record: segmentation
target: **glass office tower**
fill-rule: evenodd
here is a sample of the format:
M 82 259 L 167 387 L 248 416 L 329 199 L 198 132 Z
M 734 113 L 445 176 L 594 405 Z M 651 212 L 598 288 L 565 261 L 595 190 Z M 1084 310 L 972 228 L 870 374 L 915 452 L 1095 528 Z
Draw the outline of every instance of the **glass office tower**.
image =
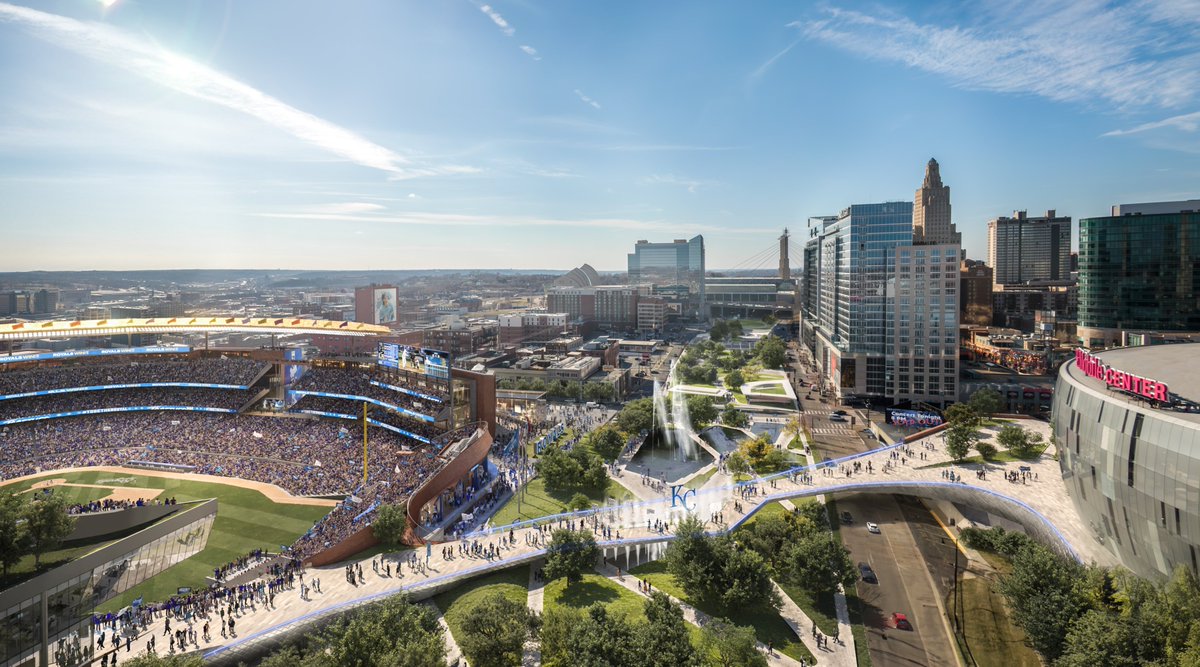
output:
M 628 254 L 628 265 L 629 283 L 633 285 L 647 283 L 652 284 L 659 288 L 675 288 L 686 287 L 694 302 L 703 303 L 704 299 L 705 250 L 703 236 L 698 235 L 688 240 L 678 239 L 668 243 L 652 243 L 643 239 L 637 242 L 633 253 Z

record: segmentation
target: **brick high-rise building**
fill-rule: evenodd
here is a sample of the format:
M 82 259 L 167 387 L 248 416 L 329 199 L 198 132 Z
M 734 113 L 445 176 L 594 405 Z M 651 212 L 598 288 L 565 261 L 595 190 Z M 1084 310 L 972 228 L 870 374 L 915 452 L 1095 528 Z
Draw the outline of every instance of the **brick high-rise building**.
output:
M 994 285 L 1019 285 L 1037 281 L 1069 281 L 1071 276 L 1071 232 L 1072 218 L 1068 216 L 1057 216 L 1055 210 L 1049 210 L 1044 217 L 1028 217 L 1025 211 L 1016 211 L 1012 217 L 998 217 L 988 222 L 988 264 L 994 270 Z
M 993 269 L 980 260 L 964 260 L 960 267 L 960 283 L 959 296 L 961 323 L 982 326 L 991 326 L 993 317 Z

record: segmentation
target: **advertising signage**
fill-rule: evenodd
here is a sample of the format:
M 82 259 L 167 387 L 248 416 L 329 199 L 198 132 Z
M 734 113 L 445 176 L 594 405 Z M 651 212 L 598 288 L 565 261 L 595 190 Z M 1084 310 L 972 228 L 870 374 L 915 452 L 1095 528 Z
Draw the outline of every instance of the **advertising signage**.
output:
M 33 361 L 86 357 L 144 354 L 183 354 L 191 351 L 190 346 L 148 346 L 144 347 L 122 348 L 108 348 L 73 350 L 34 354 L 21 354 L 0 356 L 0 364 Z
M 1082 349 L 1076 349 L 1075 354 L 1076 365 L 1084 374 L 1103 382 L 1109 387 L 1161 402 L 1169 402 L 1169 388 L 1167 384 L 1155 380 L 1116 369 L 1106 364 L 1098 357 Z
M 940 415 L 930 412 L 907 410 L 888 408 L 885 413 L 886 417 L 886 422 L 897 425 L 915 427 L 932 427 L 937 426 L 943 423 L 943 419 Z

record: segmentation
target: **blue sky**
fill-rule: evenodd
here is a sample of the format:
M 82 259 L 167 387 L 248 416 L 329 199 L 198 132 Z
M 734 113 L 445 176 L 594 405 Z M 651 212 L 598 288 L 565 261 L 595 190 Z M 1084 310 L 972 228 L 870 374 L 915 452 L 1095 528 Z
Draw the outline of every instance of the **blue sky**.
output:
M 929 156 L 939 159 L 970 257 L 986 254 L 986 220 L 1021 208 L 1083 217 L 1105 214 L 1112 203 L 1200 197 L 1200 0 L 1113 2 L 722 3 L 497 1 L 379 2 L 67 0 L 0 6 L 0 263 L 5 270 L 178 268 L 569 268 L 584 262 L 619 271 L 635 239 L 666 240 L 705 234 L 710 268 L 743 266 L 788 226 L 801 242 L 806 219 L 855 203 L 912 199 Z

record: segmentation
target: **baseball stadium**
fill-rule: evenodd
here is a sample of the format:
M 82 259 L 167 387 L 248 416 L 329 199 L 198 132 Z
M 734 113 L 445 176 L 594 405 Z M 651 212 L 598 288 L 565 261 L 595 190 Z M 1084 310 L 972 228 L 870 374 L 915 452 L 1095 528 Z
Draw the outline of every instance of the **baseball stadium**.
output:
M 240 590 L 263 574 L 340 562 L 377 545 L 370 527 L 380 506 L 407 506 L 405 542 L 415 546 L 469 526 L 472 506 L 488 497 L 499 475 L 486 458 L 495 432 L 495 388 L 489 377 L 453 368 L 446 353 L 385 342 L 388 328 L 363 323 L 300 319 L 209 317 L 0 324 L 0 401 L 0 496 L 31 500 L 58 496 L 75 518 L 59 548 L 5 564 L 0 604 L 0 665 L 77 664 L 96 652 L 93 627 L 109 620 L 115 628 L 155 609 L 207 603 L 204 598 Z M 312 335 L 380 338 L 375 355 L 325 356 L 278 340 Z M 107 346 L 147 334 L 203 334 L 203 345 Z M 272 343 L 254 348 L 208 348 L 208 335 L 232 332 L 267 335 Z M 16 342 L 66 339 L 50 353 L 11 352 Z

